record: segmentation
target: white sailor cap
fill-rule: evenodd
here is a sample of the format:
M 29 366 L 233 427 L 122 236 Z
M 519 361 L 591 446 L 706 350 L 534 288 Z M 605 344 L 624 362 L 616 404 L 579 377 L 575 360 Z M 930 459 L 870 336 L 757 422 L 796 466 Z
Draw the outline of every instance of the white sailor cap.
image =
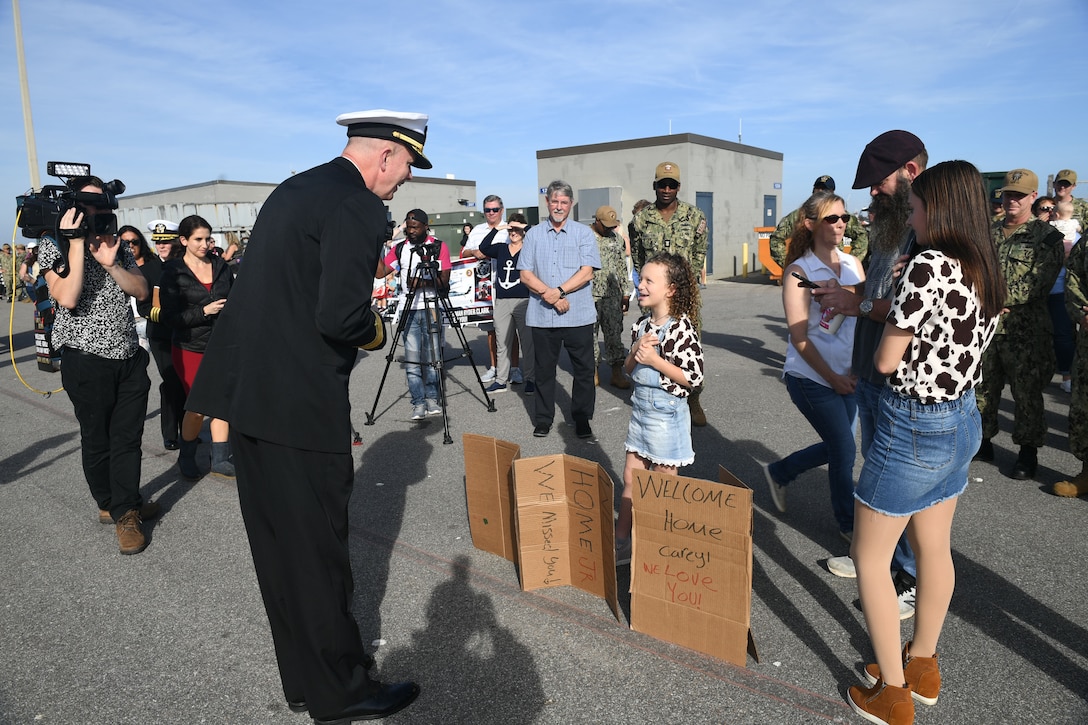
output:
M 356 136 L 386 139 L 400 142 L 410 150 L 414 159 L 412 166 L 423 169 L 432 169 L 432 164 L 423 154 L 424 144 L 426 140 L 428 116 L 421 113 L 399 112 L 382 109 L 376 109 L 342 114 L 336 118 L 337 123 L 348 128 L 347 135 L 351 137 Z
M 151 232 L 153 243 L 164 242 L 170 242 L 179 238 L 178 231 L 178 224 L 172 221 L 159 219 L 148 222 L 147 227 L 148 231 Z

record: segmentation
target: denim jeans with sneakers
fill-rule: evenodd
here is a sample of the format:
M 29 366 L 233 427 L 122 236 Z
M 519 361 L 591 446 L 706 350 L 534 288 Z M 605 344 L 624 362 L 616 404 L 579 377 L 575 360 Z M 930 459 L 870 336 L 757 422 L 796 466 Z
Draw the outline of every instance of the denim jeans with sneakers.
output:
M 433 333 L 433 339 L 428 343 L 427 338 L 428 332 L 427 309 L 406 310 L 407 320 L 404 327 L 403 336 L 407 382 L 413 406 L 423 404 L 425 399 L 438 401 L 438 371 L 432 364 L 432 351 L 438 355 L 442 355 L 442 335 L 440 331 Z
M 854 526 L 854 491 L 853 468 L 856 451 L 855 435 L 857 419 L 857 406 L 854 394 L 840 395 L 831 388 L 800 376 L 785 374 L 785 382 L 791 399 L 823 440 L 769 465 L 770 473 L 775 482 L 784 486 L 806 471 L 827 464 L 833 513 L 841 531 L 851 533 Z

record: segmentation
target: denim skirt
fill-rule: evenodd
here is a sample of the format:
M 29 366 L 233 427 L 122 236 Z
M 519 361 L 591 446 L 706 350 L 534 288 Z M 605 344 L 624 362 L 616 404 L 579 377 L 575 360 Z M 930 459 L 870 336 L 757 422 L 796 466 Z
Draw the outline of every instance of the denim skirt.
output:
M 694 452 L 692 447 L 690 413 L 686 399 L 672 395 L 661 389 L 659 373 L 651 368 L 640 363 L 633 372 L 632 414 L 625 446 L 626 451 L 633 452 L 657 465 L 680 467 L 694 463 Z
M 886 385 L 880 397 L 873 441 L 867 453 L 855 492 L 855 498 L 876 511 L 891 516 L 908 516 L 960 495 L 967 487 L 969 465 L 981 443 L 981 422 L 973 388 L 956 400 L 929 404 L 899 394 Z

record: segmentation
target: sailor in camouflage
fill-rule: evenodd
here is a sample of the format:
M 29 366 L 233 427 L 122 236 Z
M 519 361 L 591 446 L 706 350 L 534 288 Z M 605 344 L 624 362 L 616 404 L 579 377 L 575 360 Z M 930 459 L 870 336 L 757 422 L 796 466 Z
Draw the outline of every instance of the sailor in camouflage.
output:
M 1077 324 L 1077 336 L 1076 351 L 1071 372 L 1072 380 L 1072 393 L 1068 416 L 1068 437 L 1070 450 L 1082 464 L 1081 472 L 1074 477 L 1054 484 L 1054 493 L 1060 496 L 1074 497 L 1088 494 L 1088 245 L 1082 242 L 1074 246 L 1068 258 L 1065 291 L 1066 308 L 1070 316 Z
M 1072 196 L 1077 184 L 1077 175 L 1075 171 L 1068 169 L 1063 169 L 1056 174 L 1054 184 L 1054 193 L 1056 202 L 1071 201 L 1074 207 L 1073 218 L 1079 221 L 1083 234 L 1088 228 L 1088 201 Z
M 782 219 L 770 236 L 770 253 L 773 259 L 780 267 L 784 267 L 787 244 L 800 217 L 800 209 L 796 209 Z M 844 245 L 849 244 L 850 248 L 850 254 L 859 259 L 864 259 L 866 255 L 868 246 L 868 232 L 856 215 L 852 215 L 847 223 L 844 239 Z M 813 185 L 813 193 L 822 190 L 834 192 L 836 187 L 833 178 L 827 175 L 822 175 L 816 179 Z
M 984 429 L 980 458 L 992 458 L 992 439 L 998 432 L 998 408 L 1003 388 L 1008 382 L 1015 402 L 1013 440 L 1021 448 L 1010 477 L 1020 480 L 1033 479 L 1037 466 L 1037 449 L 1044 444 L 1047 430 L 1044 414 L 1043 391 L 1053 375 L 1056 364 L 1052 342 L 1052 324 L 1047 307 L 1047 298 L 1062 265 L 1064 252 L 1062 232 L 1031 215 L 1031 207 L 1037 195 L 1038 177 L 1027 169 L 1014 169 L 1006 174 L 1005 183 L 1001 190 L 1006 217 L 992 226 L 993 236 L 1008 289 L 1005 312 L 1001 317 L 993 340 L 983 356 L 982 382 L 975 391 Z
M 594 351 L 595 367 L 600 367 L 600 345 L 596 344 L 598 331 L 603 332 L 606 358 L 612 372 L 610 384 L 618 389 L 627 389 L 631 387 L 623 368 L 627 353 L 623 344 L 623 315 L 627 311 L 633 286 L 627 270 L 626 247 L 623 237 L 617 232 L 620 222 L 616 212 L 611 206 L 603 206 L 597 209 L 594 223 L 590 226 L 596 237 L 602 266 L 593 275 L 592 290 L 597 312 L 597 323 L 594 333 Z
M 704 265 L 708 244 L 708 229 L 705 215 L 696 207 L 678 199 L 680 184 L 680 170 L 677 164 L 667 161 L 656 166 L 653 186 L 656 202 L 643 208 L 636 216 L 632 226 L 631 247 L 635 270 L 640 273 L 646 261 L 658 252 L 666 251 L 685 257 L 698 277 Z M 700 402 L 702 385 L 687 397 L 692 425 L 704 426 L 708 423 Z M 701 319 L 696 319 L 696 326 L 701 332 Z

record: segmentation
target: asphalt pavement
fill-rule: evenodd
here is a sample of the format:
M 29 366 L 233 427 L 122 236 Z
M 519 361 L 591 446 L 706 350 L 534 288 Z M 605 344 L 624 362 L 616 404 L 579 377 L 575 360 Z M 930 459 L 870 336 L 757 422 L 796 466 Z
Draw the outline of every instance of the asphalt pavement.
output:
M 712 281 L 704 292 L 707 427 L 693 430 L 696 462 L 681 473 L 715 481 L 721 464 L 754 489 L 754 563 L 750 626 L 760 655 L 742 668 L 629 630 L 629 568 L 618 570 L 622 623 L 615 620 L 604 601 L 569 587 L 522 593 L 514 565 L 473 547 L 467 523 L 461 433 L 481 433 L 519 444 L 524 457 L 563 452 L 597 461 L 619 482 L 629 410 L 627 395 L 604 384 L 598 391 L 593 440 L 578 440 L 569 419 L 570 368 L 564 357 L 557 422 L 548 438 L 533 438 L 529 399 L 514 389 L 494 397 L 496 410 L 489 413 L 467 358 L 452 359 L 447 366 L 449 445 L 445 444 L 441 417 L 413 423 L 403 372 L 394 361 L 379 397 L 377 388 L 387 364 L 384 352 L 361 358 L 350 383 L 354 422 L 361 434 L 351 512 L 356 617 L 383 680 L 416 679 L 423 689 L 418 701 L 389 723 L 860 723 L 843 698 L 872 656 L 853 581 L 830 575 L 823 561 L 848 552 L 831 514 L 825 470 L 810 471 L 788 487 L 788 512 L 776 512 L 758 466 L 818 440 L 779 382 L 786 341 L 779 287 L 760 279 Z M 212 478 L 185 483 L 159 435 L 156 370 L 144 436 L 143 493 L 163 505 L 162 515 L 149 523 L 150 545 L 139 556 L 119 556 L 113 527 L 101 526 L 81 472 L 79 430 L 66 394 L 39 395 L 60 387 L 60 375 L 39 371 L 35 365 L 30 304 L 15 304 L 11 338 L 0 345 L 0 723 L 305 723 L 284 702 L 233 484 Z M 940 645 L 943 690 L 935 707 L 918 706 L 917 723 L 1088 723 L 1088 499 L 1061 499 L 1049 493 L 1051 484 L 1080 469 L 1066 441 L 1067 396 L 1054 384 L 1045 391 L 1050 431 L 1036 482 L 1005 478 L 1017 454 L 1010 437 L 1012 405 L 1006 390 L 995 464 L 975 463 L 954 523 L 953 544 L 958 583 Z M 487 359 L 483 333 L 465 330 L 475 360 Z M 203 445 L 197 460 L 206 471 L 209 446 Z M 462 352 L 451 334 L 447 354 Z

